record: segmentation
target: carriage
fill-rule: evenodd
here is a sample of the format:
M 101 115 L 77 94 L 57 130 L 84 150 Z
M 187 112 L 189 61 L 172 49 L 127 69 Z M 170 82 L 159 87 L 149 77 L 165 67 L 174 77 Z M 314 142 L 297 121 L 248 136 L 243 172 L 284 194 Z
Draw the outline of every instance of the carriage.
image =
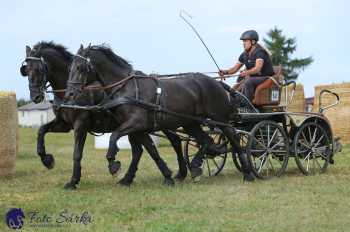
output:
M 248 157 L 252 171 L 257 178 L 266 179 L 276 176 L 278 177 L 284 174 L 290 157 L 294 157 L 296 163 L 301 172 L 305 175 L 311 175 L 317 173 L 322 173 L 326 171 L 329 164 L 333 164 L 333 155 L 342 149 L 338 138 L 334 137 L 330 123 L 323 113 L 328 109 L 339 103 L 339 96 L 335 93 L 328 90 L 321 91 L 319 98 L 320 107 L 318 113 L 306 112 L 288 112 L 288 106 L 293 100 L 294 93 L 296 89 L 296 84 L 293 80 L 288 82 L 283 79 L 281 67 L 274 67 L 276 74 L 265 81 L 256 88 L 253 101 L 252 103 L 243 95 L 237 92 L 237 96 L 240 105 L 238 114 L 239 118 L 232 119 L 231 123 L 233 127 L 237 128 L 241 146 Z M 213 139 L 215 143 L 226 147 L 227 152 L 214 156 L 210 155 L 206 155 L 203 164 L 204 173 L 208 176 L 214 176 L 219 174 L 223 169 L 227 159 L 231 156 L 234 164 L 239 171 L 241 171 L 241 167 L 236 153 L 227 147 L 229 143 L 221 131 L 214 127 L 207 127 L 206 131 Z M 193 138 L 184 136 L 184 154 L 188 167 L 193 156 L 200 147 Z M 334 95 L 334 103 L 330 105 L 322 106 L 322 97 L 326 94 Z M 282 89 L 284 89 L 285 94 L 281 97 Z M 284 97 L 284 103 L 280 100 Z

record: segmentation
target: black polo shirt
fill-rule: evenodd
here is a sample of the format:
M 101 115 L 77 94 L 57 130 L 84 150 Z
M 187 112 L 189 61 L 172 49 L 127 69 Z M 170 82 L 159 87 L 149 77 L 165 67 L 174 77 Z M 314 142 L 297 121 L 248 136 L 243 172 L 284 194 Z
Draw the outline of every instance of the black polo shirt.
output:
M 260 73 L 258 73 L 251 76 L 273 76 L 274 74 L 272 63 L 272 62 L 269 56 L 266 51 L 258 47 L 256 47 L 253 52 L 249 55 L 247 52 L 243 52 L 240 56 L 239 58 L 239 62 L 245 65 L 247 70 L 249 70 L 255 67 L 256 61 L 258 59 L 262 59 L 264 60 L 262 69 L 261 69 Z

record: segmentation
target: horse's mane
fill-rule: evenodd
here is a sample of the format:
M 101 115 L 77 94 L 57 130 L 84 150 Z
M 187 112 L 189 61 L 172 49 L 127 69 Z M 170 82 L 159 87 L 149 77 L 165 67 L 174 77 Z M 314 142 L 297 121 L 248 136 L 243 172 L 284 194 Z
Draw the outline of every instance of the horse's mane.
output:
M 66 59 L 70 61 L 72 61 L 73 57 L 73 54 L 68 51 L 67 48 L 60 44 L 57 44 L 52 41 L 46 42 L 48 41 L 40 41 L 42 42 L 38 42 L 35 46 L 34 44 L 33 51 L 35 53 L 40 54 L 43 49 L 53 49 L 59 53 Z
M 88 47 L 89 49 L 93 50 L 97 50 L 102 52 L 114 63 L 121 67 L 121 68 L 132 69 L 132 65 L 127 61 L 121 57 L 115 54 L 108 44 L 102 44 L 100 45 L 95 45 Z

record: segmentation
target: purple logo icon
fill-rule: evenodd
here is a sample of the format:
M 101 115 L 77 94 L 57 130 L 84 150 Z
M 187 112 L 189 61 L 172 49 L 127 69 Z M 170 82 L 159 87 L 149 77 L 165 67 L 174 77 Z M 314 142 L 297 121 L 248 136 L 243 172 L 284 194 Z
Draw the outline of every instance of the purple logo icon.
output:
M 17 230 L 17 229 L 21 229 L 24 223 L 23 220 L 25 217 L 23 212 L 21 208 L 13 208 L 9 210 L 6 215 L 6 223 L 9 228 Z

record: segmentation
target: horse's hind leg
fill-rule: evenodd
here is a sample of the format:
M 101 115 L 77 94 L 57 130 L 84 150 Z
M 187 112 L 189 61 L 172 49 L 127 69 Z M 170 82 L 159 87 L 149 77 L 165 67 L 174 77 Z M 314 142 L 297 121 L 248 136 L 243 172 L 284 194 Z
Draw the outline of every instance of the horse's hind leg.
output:
M 173 132 L 166 130 L 163 131 L 163 132 L 167 137 L 172 145 L 177 155 L 178 164 L 179 168 L 178 172 L 175 176 L 175 179 L 181 181 L 185 179 L 187 175 L 187 168 L 186 163 L 183 156 L 181 140 L 179 136 Z
M 201 168 L 203 161 L 204 155 L 210 145 L 214 143 L 211 137 L 203 131 L 199 124 L 195 124 L 190 127 L 184 127 L 184 130 L 191 136 L 195 138 L 197 142 L 201 145 L 199 150 L 192 160 L 190 166 L 191 175 L 193 179 L 195 179 L 200 176 L 202 175 L 202 168 Z
M 168 185 L 172 185 L 175 183 L 174 182 L 171 177 L 171 172 L 162 158 L 160 157 L 158 152 L 151 138 L 148 134 L 142 134 L 144 133 L 140 134 L 129 136 L 129 139 L 132 144 L 133 151 L 132 152 L 132 161 L 126 174 L 125 177 L 120 180 L 119 183 L 125 185 L 130 185 L 134 179 L 137 168 L 138 163 L 141 157 L 142 152 L 142 148 L 140 144 L 144 145 L 144 146 L 151 157 L 155 162 L 163 175 L 165 178 L 164 183 Z
M 172 178 L 172 173 L 165 162 L 160 156 L 157 149 L 152 140 L 149 134 L 144 134 L 141 136 L 138 137 L 140 138 L 142 143 L 151 157 L 155 162 L 165 179 L 164 182 L 165 185 L 174 185 L 174 181 Z
M 138 168 L 138 164 L 142 155 L 143 151 L 142 147 L 140 143 L 135 136 L 136 135 L 129 135 L 129 141 L 131 145 L 132 153 L 132 160 L 130 164 L 127 172 L 125 175 L 118 183 L 122 185 L 128 186 L 132 183 L 135 176 L 135 174 Z
M 242 166 L 242 171 L 244 176 L 244 180 L 247 181 L 254 181 L 254 177 L 251 172 L 251 170 L 248 159 L 247 154 L 243 152 L 239 143 L 239 137 L 236 132 L 234 128 L 226 127 L 220 127 L 224 134 L 228 139 L 229 140 L 232 147 L 236 151 L 237 151 L 240 162 Z

